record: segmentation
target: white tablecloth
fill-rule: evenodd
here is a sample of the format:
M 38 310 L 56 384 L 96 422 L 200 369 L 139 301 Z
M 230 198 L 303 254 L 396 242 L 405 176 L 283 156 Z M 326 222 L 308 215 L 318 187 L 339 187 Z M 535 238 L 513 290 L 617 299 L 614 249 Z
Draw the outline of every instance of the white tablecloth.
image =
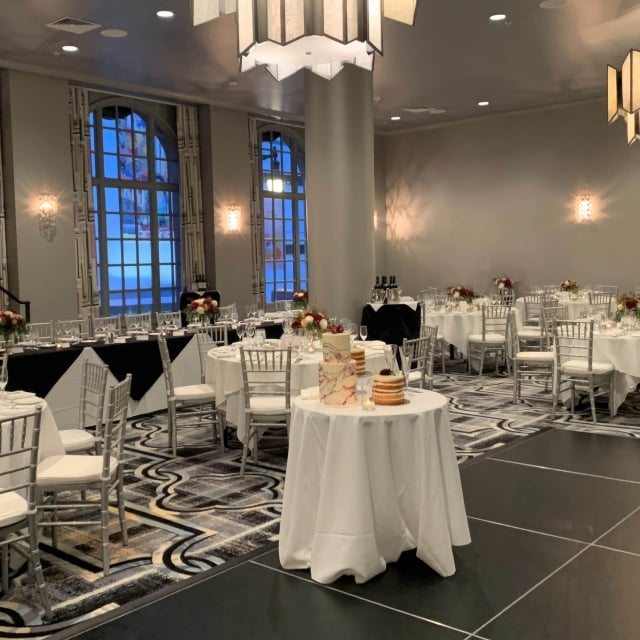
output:
M 342 575 L 353 575 L 359 584 L 386 570 L 386 562 L 395 562 L 403 551 L 416 548 L 418 557 L 444 577 L 456 572 L 451 545 L 466 545 L 470 539 L 458 468 L 449 427 L 447 399 L 434 391 L 416 391 L 408 393 L 409 403 L 398 407 L 379 407 L 368 413 L 359 407 L 341 408 L 322 406 L 317 399 L 294 399 L 279 545 L 280 561 L 285 569 L 311 569 L 311 578 L 322 583 L 330 583 Z
M 594 333 L 593 352 L 593 360 L 599 362 L 610 362 L 614 367 L 614 392 L 613 396 L 614 406 L 614 415 L 626 398 L 627 394 L 634 391 L 640 382 L 640 332 L 632 332 L 626 335 L 609 335 Z
M 242 442 L 246 442 L 247 430 L 244 411 L 244 394 L 239 349 L 239 342 L 227 347 L 217 347 L 208 352 L 205 378 L 208 383 L 213 384 L 216 391 L 216 404 L 225 410 L 228 422 L 237 426 L 237 437 Z M 321 351 L 299 355 L 292 354 L 291 383 L 291 390 L 292 396 L 298 395 L 301 389 L 318 385 L 318 365 L 323 357 Z M 386 366 L 382 349 L 375 349 L 365 348 L 365 360 L 367 371 L 375 373 Z M 353 343 L 359 346 L 360 342 Z
M 468 336 L 472 334 L 480 334 L 482 331 L 482 313 L 478 311 L 466 313 L 458 312 L 426 312 L 423 317 L 423 321 L 425 325 L 438 327 L 438 337 L 442 337 L 446 342 L 452 345 L 461 353 L 466 356 L 468 349 Z
M 7 401 L 13 400 L 13 407 L 8 404 L 0 406 L 0 419 L 14 418 L 26 414 L 31 413 L 38 407 L 42 407 L 40 433 L 39 456 L 39 460 L 55 455 L 64 455 L 64 449 L 53 414 L 46 401 L 32 396 L 28 393 L 17 391 L 12 392 L 7 392 L 6 397 Z

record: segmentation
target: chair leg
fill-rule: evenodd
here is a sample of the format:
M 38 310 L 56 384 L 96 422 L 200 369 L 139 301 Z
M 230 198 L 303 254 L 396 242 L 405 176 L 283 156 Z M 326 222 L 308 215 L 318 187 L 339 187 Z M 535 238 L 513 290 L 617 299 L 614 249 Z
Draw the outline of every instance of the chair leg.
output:
M 128 545 L 128 533 L 126 525 L 126 515 L 123 491 L 123 483 L 121 467 L 118 473 L 119 477 L 116 489 L 118 512 L 123 547 Z
M 597 423 L 597 419 L 595 403 L 595 393 L 594 389 L 593 378 L 590 378 L 589 383 L 589 396 L 592 416 L 594 425 Z
M 168 407 L 168 429 L 169 445 L 171 448 L 173 457 L 177 457 L 177 424 L 176 409 L 175 402 L 169 402 Z
M 35 578 L 35 582 L 43 604 L 45 612 L 45 617 L 50 618 L 52 614 L 50 601 L 46 583 L 44 578 L 39 551 L 37 526 L 36 521 L 36 517 L 34 514 L 29 520 L 29 537 L 30 557 L 31 565 L 33 569 Z
M 614 373 L 609 378 L 609 389 L 608 404 L 610 417 L 614 417 L 615 410 L 614 405 Z
M 109 490 L 107 486 L 103 486 L 101 489 L 101 527 L 102 549 L 103 573 L 106 578 L 110 573 L 110 556 L 108 527 L 109 521 L 109 514 L 108 510 L 109 502 Z
M 9 544 L 2 545 L 1 556 L 2 585 L 3 594 L 7 594 L 9 591 L 9 580 L 8 576 L 9 572 Z
M 480 352 L 479 371 L 479 375 L 481 376 L 483 372 L 484 361 L 486 352 L 484 345 L 483 345 Z
M 513 365 L 514 380 L 513 393 L 513 404 L 518 404 L 519 393 L 518 371 L 517 364 L 516 360 L 514 358 Z

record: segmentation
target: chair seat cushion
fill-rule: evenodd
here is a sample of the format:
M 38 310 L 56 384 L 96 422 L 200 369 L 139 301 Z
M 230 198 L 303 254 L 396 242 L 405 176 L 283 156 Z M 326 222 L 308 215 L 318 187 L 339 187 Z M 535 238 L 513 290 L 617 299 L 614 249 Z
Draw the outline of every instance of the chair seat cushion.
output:
M 518 339 L 540 339 L 545 336 L 542 336 L 539 328 L 530 328 L 524 329 L 525 328 L 518 330 Z
M 8 526 L 21 521 L 26 517 L 28 509 L 28 504 L 26 500 L 15 491 L 11 491 L 0 495 L 0 527 Z
M 286 413 L 290 410 L 286 408 L 286 402 L 284 396 L 255 396 L 250 398 L 249 403 L 251 413 L 270 415 L 276 415 Z
M 570 375 L 584 375 L 588 374 L 588 363 L 584 360 L 569 360 L 561 365 L 561 372 Z M 592 362 L 592 373 L 597 375 L 610 373 L 615 369 L 610 363 Z
M 500 334 L 492 333 L 487 333 L 484 338 L 481 334 L 471 334 L 468 338 L 469 342 L 482 342 L 495 344 L 499 344 L 505 342 L 505 336 Z
M 63 429 L 59 431 L 60 437 L 66 453 L 81 451 L 85 451 L 91 449 L 95 446 L 95 437 L 84 429 Z
M 516 355 L 516 359 L 520 361 L 527 362 L 537 362 L 553 364 L 555 358 L 555 354 L 551 351 L 525 351 L 523 352 L 518 352 Z
M 195 384 L 176 387 L 174 389 L 174 394 L 176 399 L 181 401 L 198 400 L 205 402 L 215 401 L 216 395 L 214 387 L 208 384 Z
M 43 488 L 59 485 L 78 485 L 99 482 L 101 478 L 103 460 L 103 456 L 87 455 L 60 455 L 47 458 L 40 462 L 37 469 L 37 486 Z M 110 474 L 113 475 L 117 468 L 117 459 L 111 456 L 109 468 Z

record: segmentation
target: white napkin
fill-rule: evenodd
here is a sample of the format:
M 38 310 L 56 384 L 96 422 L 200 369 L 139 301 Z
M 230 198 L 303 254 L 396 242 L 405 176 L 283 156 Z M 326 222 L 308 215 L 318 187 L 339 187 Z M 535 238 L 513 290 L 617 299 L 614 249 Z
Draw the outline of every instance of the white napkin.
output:
M 362 346 L 367 349 L 378 350 L 382 351 L 384 349 L 385 343 L 384 341 L 374 340 L 367 341 L 357 346 Z
M 300 391 L 300 395 L 302 399 L 306 399 L 310 400 L 315 399 L 319 399 L 319 387 L 315 386 L 316 387 L 311 387 L 305 388 Z
M 14 399 L 15 404 L 20 405 L 37 405 L 42 403 L 42 399 L 35 397 L 27 397 L 25 398 L 20 398 Z
M 13 400 L 21 398 L 31 398 L 35 397 L 35 393 L 31 392 L 16 390 L 18 391 L 14 391 L 6 392 L 6 395 L 11 397 Z

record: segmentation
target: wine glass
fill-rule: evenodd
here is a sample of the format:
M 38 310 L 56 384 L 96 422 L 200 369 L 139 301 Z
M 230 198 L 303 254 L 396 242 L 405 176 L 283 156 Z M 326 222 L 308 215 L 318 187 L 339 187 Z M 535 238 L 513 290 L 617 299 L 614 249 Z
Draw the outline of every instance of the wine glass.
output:
M 409 351 L 404 349 L 400 349 L 400 357 L 402 370 L 404 378 L 404 382 L 405 390 L 409 389 L 409 375 L 411 368 L 411 355 Z
M 389 369 L 393 372 L 396 368 L 397 344 L 386 344 L 383 351 L 387 367 Z
M 236 332 L 241 343 L 245 335 L 246 328 L 247 326 L 245 322 L 239 322 L 237 323 Z
M 256 328 L 254 323 L 253 322 L 249 322 L 246 326 L 245 333 L 246 336 L 249 342 L 254 340 Z
M 366 341 L 366 340 L 368 336 L 368 330 L 367 325 L 360 325 L 359 328 L 359 334 L 361 341 Z
M 5 390 L 8 383 L 8 358 L 6 352 L 2 359 L 2 365 L 0 371 L 0 397 L 3 403 L 5 400 Z
M 292 330 L 291 325 L 292 323 L 291 318 L 287 313 L 282 319 L 282 324 L 283 332 L 286 334 L 290 334 Z

